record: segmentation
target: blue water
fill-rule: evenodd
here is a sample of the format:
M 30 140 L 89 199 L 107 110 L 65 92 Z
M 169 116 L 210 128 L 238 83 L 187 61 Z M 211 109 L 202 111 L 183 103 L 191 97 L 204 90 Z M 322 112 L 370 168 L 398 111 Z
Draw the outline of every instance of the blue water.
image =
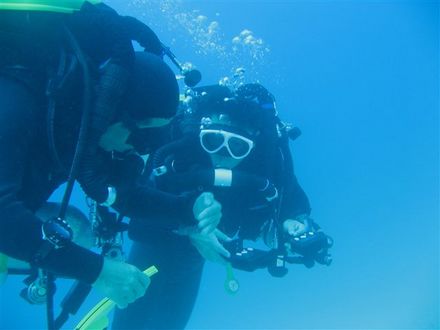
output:
M 199 297 L 188 328 L 197 329 L 439 329 L 439 10 L 439 1 L 130 1 L 114 0 L 107 2 L 124 13 L 136 16 L 150 24 L 181 59 L 194 63 L 204 74 L 204 83 L 214 83 L 238 67 L 245 67 L 245 80 L 259 80 L 276 95 L 281 117 L 296 124 L 303 132 L 303 136 L 292 145 L 297 175 L 312 203 L 314 219 L 335 239 L 333 264 L 329 267 L 317 266 L 312 269 L 292 265 L 288 276 L 282 279 L 271 278 L 266 271 L 236 274 L 241 284 L 240 292 L 232 297 L 223 290 L 225 272 L 220 266 L 208 265 L 205 270 Z M 11 278 L 0 290 L 0 329 L 44 329 L 44 307 L 30 307 L 18 297 L 19 279 Z M 232 39 L 246 29 L 252 31 L 254 45 L 233 44 Z M 92 295 L 80 315 L 99 298 Z M 75 203 L 82 205 L 82 197 L 77 192 Z M 73 318 L 70 327 L 79 320 L 78 316 Z

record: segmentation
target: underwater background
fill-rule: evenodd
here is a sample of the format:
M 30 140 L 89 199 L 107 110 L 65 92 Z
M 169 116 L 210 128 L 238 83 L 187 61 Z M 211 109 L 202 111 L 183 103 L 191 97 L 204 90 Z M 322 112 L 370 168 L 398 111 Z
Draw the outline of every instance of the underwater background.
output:
M 259 81 L 276 96 L 280 117 L 298 126 L 304 134 L 292 144 L 297 177 L 311 200 L 313 218 L 336 242 L 331 251 L 334 261 L 330 267 L 318 265 L 311 269 L 291 264 L 288 276 L 281 279 L 271 277 L 265 269 L 253 273 L 235 272 L 242 288 L 234 297 L 224 291 L 225 270 L 220 266 L 207 263 L 196 305 L 188 325 L 190 329 L 439 329 L 439 172 L 439 1 L 433 1 L 207 1 L 178 1 L 110 0 L 106 2 L 121 13 L 134 16 L 149 24 L 182 61 L 189 61 L 203 72 L 202 84 L 216 83 L 221 79 L 232 84 Z M 19 295 L 22 278 L 10 276 L 4 286 L 0 287 L 0 329 L 45 329 L 45 306 L 29 306 Z M 65 327 L 70 330 L 101 297 L 92 294 L 79 312 Z M 77 189 L 73 203 L 86 211 L 83 194 Z M 61 299 L 68 287 L 69 281 L 59 281 L 57 298 Z M 58 191 L 51 199 L 58 200 L 63 192 Z

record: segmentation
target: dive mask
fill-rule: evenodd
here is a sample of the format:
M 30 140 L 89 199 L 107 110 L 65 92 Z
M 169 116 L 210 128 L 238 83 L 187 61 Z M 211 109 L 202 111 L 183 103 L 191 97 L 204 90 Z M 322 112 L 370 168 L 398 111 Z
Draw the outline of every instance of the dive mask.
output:
M 229 132 L 223 130 L 213 129 L 202 129 L 199 136 L 200 140 L 200 144 L 205 151 L 210 154 L 214 154 L 220 151 L 221 149 L 226 148 L 226 149 L 231 157 L 237 160 L 240 160 L 248 156 L 254 147 L 254 142 L 251 140 L 241 135 Z

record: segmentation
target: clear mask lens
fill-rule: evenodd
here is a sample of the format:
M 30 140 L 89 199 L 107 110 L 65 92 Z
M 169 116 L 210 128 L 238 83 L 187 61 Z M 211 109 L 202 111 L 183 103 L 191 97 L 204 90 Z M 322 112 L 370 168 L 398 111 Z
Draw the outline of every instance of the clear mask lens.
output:
M 202 145 L 205 149 L 206 151 L 211 152 L 216 152 L 224 146 L 225 142 L 225 137 L 221 133 L 217 133 L 213 132 L 211 133 L 206 133 L 202 135 L 201 134 L 201 139 Z
M 236 157 L 245 157 L 249 152 L 251 148 L 251 146 L 248 142 L 236 137 L 232 137 L 228 140 L 228 144 L 230 152 Z

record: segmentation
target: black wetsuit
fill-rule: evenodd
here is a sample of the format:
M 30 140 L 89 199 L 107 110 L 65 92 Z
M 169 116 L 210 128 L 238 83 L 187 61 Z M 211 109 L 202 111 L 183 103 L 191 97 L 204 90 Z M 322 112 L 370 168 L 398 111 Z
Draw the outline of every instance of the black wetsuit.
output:
M 36 254 L 43 242 L 41 232 L 41 220 L 33 214 L 46 201 L 56 188 L 66 181 L 78 135 L 81 115 L 82 80 L 80 75 L 74 73 L 58 96 L 54 128 L 56 146 L 62 167 L 56 162 L 49 147 L 47 117 L 48 100 L 45 94 L 48 80 L 56 69 L 60 50 L 63 44 L 60 22 L 67 23 L 79 41 L 89 60 L 95 79 L 98 65 L 112 56 L 112 39 L 101 38 L 98 32 L 84 29 L 81 21 L 71 20 L 70 16 L 40 13 L 0 12 L 0 203 L 0 252 L 15 258 L 32 263 Z M 104 184 L 115 186 L 119 192 L 114 208 L 127 215 L 144 217 L 151 212 L 161 227 L 171 230 L 179 226 L 177 214 L 187 214 L 186 221 L 192 222 L 191 201 L 194 197 L 188 195 L 182 196 L 168 195 L 137 184 L 137 179 L 143 167 L 143 160 L 135 155 L 123 156 L 121 160 L 112 158 L 112 155 L 101 150 L 96 156 Z M 94 282 L 102 268 L 103 258 L 72 243 L 66 247 L 54 250 L 38 265 L 63 276 L 75 278 L 88 283 Z
M 130 236 L 134 242 L 128 261 L 142 268 L 154 264 L 161 270 L 161 275 L 153 280 L 145 296 L 123 310 L 116 310 L 113 325 L 113 330 L 132 329 L 184 329 L 189 319 L 198 293 L 204 261 L 189 239 L 170 232 L 152 229 L 145 220 L 136 218 L 131 220 Z M 238 232 L 240 238 L 255 240 L 261 233 L 261 227 L 274 216 L 272 207 L 264 204 L 256 192 L 248 191 L 246 187 L 234 188 L 215 187 L 211 190 L 222 205 L 223 218 L 218 228 L 231 236 Z M 270 178 L 283 193 L 280 211 L 280 219 L 292 219 L 298 215 L 311 213 L 308 199 L 298 182 L 293 171 L 293 165 L 289 152 L 286 169 L 281 170 L 282 163 L 278 148 L 271 148 L 272 152 L 256 148 L 251 155 L 238 166 L 238 170 Z M 195 171 L 212 167 L 209 157 L 199 145 L 197 138 L 185 148 L 178 148 L 174 157 L 175 165 L 182 168 L 182 178 L 186 171 Z M 183 189 L 171 180 L 160 187 L 177 194 Z

